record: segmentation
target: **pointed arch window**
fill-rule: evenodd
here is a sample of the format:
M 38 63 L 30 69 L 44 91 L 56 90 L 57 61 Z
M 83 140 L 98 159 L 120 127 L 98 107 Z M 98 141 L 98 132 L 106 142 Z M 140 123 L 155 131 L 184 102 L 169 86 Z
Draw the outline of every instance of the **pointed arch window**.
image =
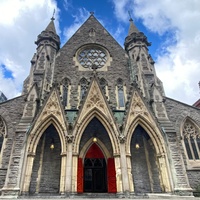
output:
M 105 95 L 108 97 L 108 86 L 107 81 L 103 78 L 101 78 L 100 81 L 100 85 Z
M 88 83 L 88 81 L 84 78 L 83 77 L 80 81 L 80 99 L 82 100 L 86 94 Z
M 4 121 L 0 115 L 0 167 L 1 167 L 2 153 L 2 151 L 4 147 L 3 148 L 5 141 L 5 139 L 6 129 Z
M 63 103 L 64 108 L 69 108 L 69 104 L 70 90 L 70 80 L 68 78 L 64 78 L 61 83 L 61 88 L 60 86 L 62 101 L 62 105 Z
M 125 106 L 125 102 L 124 87 L 123 80 L 122 79 L 118 79 L 117 82 L 117 100 L 118 108 L 124 108 Z
M 187 119 L 184 124 L 183 129 L 183 137 L 185 148 L 187 155 L 188 159 L 191 160 L 200 160 L 200 131 L 199 129 L 191 120 Z

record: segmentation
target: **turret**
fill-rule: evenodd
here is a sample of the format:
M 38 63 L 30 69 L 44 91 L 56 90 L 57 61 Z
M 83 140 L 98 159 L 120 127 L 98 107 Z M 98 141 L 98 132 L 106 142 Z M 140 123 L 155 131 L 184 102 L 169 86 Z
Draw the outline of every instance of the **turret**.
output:
M 39 89 L 38 93 L 42 100 L 43 99 L 45 98 L 45 94 L 49 91 L 52 85 L 53 77 L 53 73 L 55 58 L 57 53 L 60 48 L 60 39 L 56 32 L 55 26 L 54 23 L 54 18 L 52 17 L 50 22 L 44 31 L 43 31 L 39 34 L 35 43 L 37 46 L 37 50 L 33 57 L 31 61 L 31 69 L 30 74 L 26 80 L 25 79 L 23 93 L 27 93 L 30 89 L 34 83 L 36 83 Z
M 154 62 L 151 56 L 148 51 L 148 46 L 152 45 L 150 44 L 152 43 L 148 42 L 147 38 L 144 34 L 144 33 L 139 31 L 133 22 L 132 18 L 130 18 L 130 25 L 128 35 L 125 39 L 125 44 L 124 42 L 125 49 L 129 55 L 130 61 L 131 80 L 136 82 L 138 86 L 141 90 L 143 94 L 143 96 L 148 97 L 150 96 L 148 91 L 149 85 L 153 84 L 155 81 L 156 75 L 154 67 Z
M 54 23 L 54 18 L 52 17 L 50 22 L 49 24 L 44 31 L 40 32 L 42 33 L 38 35 L 37 40 L 35 43 L 38 47 L 36 48 L 39 48 L 44 45 L 50 45 L 52 47 L 57 51 L 59 50 L 60 46 L 60 39 L 56 32 L 55 26 Z
M 147 98 L 154 111 L 156 116 L 159 118 L 165 118 L 167 117 L 165 107 L 163 103 L 164 99 L 164 91 L 162 83 L 156 75 L 155 69 L 154 66 L 154 62 L 151 56 L 148 51 L 148 46 L 152 45 L 148 41 L 146 36 L 145 36 L 143 32 L 140 32 L 134 24 L 132 19 L 130 19 L 130 25 L 128 35 L 125 39 L 125 44 L 124 42 L 125 49 L 127 52 L 129 56 L 129 64 L 131 80 L 136 83 L 138 87 L 141 90 L 143 97 Z

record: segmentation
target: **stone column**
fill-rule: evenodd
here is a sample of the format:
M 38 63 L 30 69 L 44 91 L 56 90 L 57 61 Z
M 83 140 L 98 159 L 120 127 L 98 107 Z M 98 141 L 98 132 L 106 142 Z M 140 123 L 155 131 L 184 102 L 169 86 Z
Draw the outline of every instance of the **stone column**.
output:
M 116 177 L 116 183 L 117 189 L 117 193 L 122 193 L 123 192 L 122 183 L 122 174 L 121 169 L 120 165 L 121 167 L 120 162 L 120 156 L 116 156 L 114 157 L 115 163 Z
M 128 175 L 127 168 L 128 170 L 127 165 L 126 153 L 125 148 L 125 138 L 123 137 L 124 138 L 120 138 L 120 153 L 121 165 L 122 181 L 123 188 L 123 192 L 126 194 L 130 192 L 129 183 Z
M 31 178 L 32 171 L 34 159 L 35 158 L 35 154 L 31 153 L 29 153 L 27 157 L 27 163 L 25 171 L 24 185 L 23 186 L 22 193 L 24 194 L 28 194 L 29 192 L 29 190 Z
M 128 174 L 129 184 L 130 192 L 133 193 L 134 193 L 134 185 L 132 173 L 131 170 L 132 172 L 131 161 L 131 157 L 129 154 L 127 157 L 127 168 Z
M 71 193 L 72 191 L 72 143 L 73 137 L 68 135 L 67 138 L 68 143 L 67 150 L 67 155 L 66 170 L 66 185 L 65 192 L 67 193 Z
M 66 153 L 62 153 L 61 156 L 61 167 L 60 182 L 60 194 L 64 194 L 65 192 L 66 178 L 66 167 L 67 157 Z
M 73 155 L 72 158 L 72 166 L 73 164 L 72 173 L 72 193 L 77 193 L 77 175 L 78 161 L 78 155 Z
M 159 164 L 160 173 L 161 177 L 161 187 L 164 193 L 165 192 L 169 192 L 173 191 L 171 189 L 172 180 L 170 180 L 170 178 L 169 171 L 167 166 L 168 166 L 166 162 L 166 157 L 163 153 L 163 155 L 157 155 L 157 159 Z

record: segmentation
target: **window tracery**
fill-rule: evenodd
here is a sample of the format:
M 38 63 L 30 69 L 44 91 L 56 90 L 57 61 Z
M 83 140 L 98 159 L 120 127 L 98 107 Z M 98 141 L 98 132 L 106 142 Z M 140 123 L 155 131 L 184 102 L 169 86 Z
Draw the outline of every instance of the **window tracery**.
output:
M 95 47 L 88 47 L 83 49 L 78 55 L 78 60 L 82 67 L 86 68 L 90 68 L 94 65 L 98 67 L 96 68 L 100 68 L 103 67 L 106 63 L 108 58 L 106 53 L 102 48 L 94 46 Z
M 105 95 L 107 92 L 107 81 L 103 78 L 101 78 L 100 81 L 100 85 Z
M 187 154 L 189 160 L 200 160 L 200 133 L 199 128 L 197 128 L 193 122 L 187 119 L 185 123 L 184 122 L 183 131 L 184 143 Z
M 61 87 L 60 90 L 61 88 L 62 103 L 64 107 L 65 108 L 69 106 L 69 94 L 70 96 L 69 92 L 70 88 L 70 83 L 69 79 L 65 78 L 64 78 L 61 83 Z
M 125 102 L 124 89 L 123 80 L 122 79 L 118 79 L 117 82 L 117 93 L 118 103 L 118 107 L 121 108 L 125 107 Z
M 86 93 L 87 89 L 88 81 L 84 78 L 83 77 L 80 81 L 80 99 L 83 99 Z

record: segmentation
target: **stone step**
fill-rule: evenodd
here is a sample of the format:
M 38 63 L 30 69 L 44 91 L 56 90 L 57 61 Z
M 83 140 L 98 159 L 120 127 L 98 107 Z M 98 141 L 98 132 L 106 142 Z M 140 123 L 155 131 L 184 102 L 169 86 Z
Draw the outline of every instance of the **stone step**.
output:
M 122 200 L 131 199 L 138 200 L 145 199 L 156 200 L 160 199 L 165 200 L 165 199 L 176 200 L 200 200 L 200 197 L 188 196 L 181 196 L 169 194 L 157 194 L 153 193 L 149 194 L 131 195 L 127 195 L 127 196 L 123 194 L 123 195 L 116 194 L 98 193 L 85 193 L 87 194 L 75 195 L 68 195 L 70 196 L 62 195 L 49 195 L 51 194 L 46 195 L 42 195 L 24 196 L 15 197 L 9 196 L 0 196 L 0 200 L 6 200 L 4 199 L 11 200 L 17 199 L 26 200 L 34 200 L 32 199 L 40 200 L 44 200 L 51 199 L 55 200 L 66 199 L 85 200 L 91 200 L 89 199 L 98 200 L 105 200 L 109 199 L 114 200 Z

